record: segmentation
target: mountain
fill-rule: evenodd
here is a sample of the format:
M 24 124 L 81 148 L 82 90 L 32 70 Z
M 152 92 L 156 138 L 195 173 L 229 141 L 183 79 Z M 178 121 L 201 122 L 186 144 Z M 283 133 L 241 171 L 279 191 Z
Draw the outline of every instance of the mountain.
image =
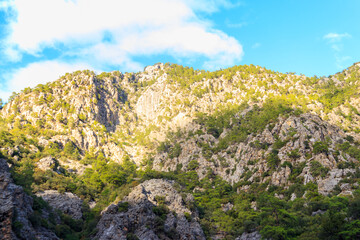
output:
M 33 223 L 28 213 L 23 219 L 30 219 L 29 228 L 42 228 L 54 234 L 53 238 L 74 239 L 258 239 L 328 239 L 330 235 L 338 239 L 352 239 L 360 237 L 359 201 L 360 117 L 360 63 L 356 63 L 344 71 L 328 77 L 308 77 L 291 73 L 279 73 L 254 65 L 237 66 L 213 72 L 198 70 L 174 64 L 158 64 L 144 68 L 144 72 L 132 73 L 111 72 L 98 74 L 88 70 L 65 74 L 57 80 L 13 95 L 0 112 L 0 143 L 1 157 L 6 160 L 14 182 L 26 198 L 42 201 L 42 209 L 27 204 L 28 212 L 37 211 L 38 222 Z M 28 238 L 22 230 L 24 224 L 15 224 L 17 216 L 12 216 L 13 238 Z M 50 221 L 45 212 L 51 211 L 57 216 L 57 221 Z M 48 239 L 36 233 L 35 238 Z M 1 220 L 5 214 L 1 212 Z

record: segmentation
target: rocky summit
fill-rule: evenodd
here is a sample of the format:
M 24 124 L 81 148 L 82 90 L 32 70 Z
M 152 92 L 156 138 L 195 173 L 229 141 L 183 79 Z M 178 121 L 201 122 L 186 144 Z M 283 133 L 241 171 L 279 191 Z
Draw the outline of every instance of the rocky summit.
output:
M 360 103 L 360 63 L 356 63 L 343 71 L 327 77 L 308 76 L 275 72 L 259 66 L 245 65 L 211 72 L 173 64 L 160 63 L 145 68 L 143 72 L 131 73 L 113 72 L 97 74 L 89 70 L 68 73 L 54 81 L 13 94 L 0 111 L 0 239 L 215 239 L 360 239 Z

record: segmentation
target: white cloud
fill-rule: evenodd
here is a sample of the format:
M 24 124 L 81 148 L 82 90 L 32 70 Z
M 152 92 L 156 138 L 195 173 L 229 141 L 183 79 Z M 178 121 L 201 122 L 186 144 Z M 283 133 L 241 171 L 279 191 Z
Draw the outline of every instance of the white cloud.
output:
M 242 59 L 243 53 L 242 45 L 234 38 L 214 28 L 211 21 L 207 20 L 203 17 L 217 11 L 223 7 L 227 8 L 239 6 L 240 2 L 233 3 L 229 0 L 201 0 L 197 1 L 185 0 L 88 0 L 5 0 L 0 5 L 0 9 L 6 12 L 8 24 L 6 28 L 7 36 L 0 40 L 0 50 L 7 61 L 18 62 L 25 66 L 7 73 L 2 79 L 7 79 L 0 93 L 5 96 L 14 91 L 19 91 L 23 88 L 54 80 L 65 73 L 84 68 L 95 69 L 106 69 L 110 66 L 118 66 L 119 70 L 136 71 L 143 69 L 144 65 L 133 59 L 138 56 L 148 56 L 166 54 L 174 58 L 191 62 L 201 59 L 204 67 L 209 69 L 222 68 L 236 64 Z M 62 53 L 57 59 L 46 61 L 46 53 L 43 49 L 56 49 Z M 24 54 L 35 56 L 38 62 L 22 62 Z M 67 63 L 66 59 L 70 59 L 75 65 Z M 201 18 L 197 13 L 205 13 Z
M 90 67 L 86 64 L 76 63 L 78 64 L 72 64 L 55 61 L 46 61 L 40 62 L 32 63 L 24 67 L 12 72 L 6 74 L 5 78 L 9 79 L 5 87 L 1 85 L 2 89 L 7 89 L 7 91 L 5 90 L 0 91 L 0 94 L 4 95 L 3 99 L 7 98 L 13 91 L 18 92 L 27 87 L 34 87 L 40 83 L 44 84 L 44 83 L 56 80 L 67 72 L 72 72 L 77 70 L 90 69 Z
M 351 36 L 350 34 L 346 33 L 341 34 L 337 33 L 329 33 L 325 35 L 324 34 L 323 38 L 334 42 L 336 41 L 340 41 L 344 38 L 350 38 Z
M 239 5 L 226 0 L 202 0 L 198 1 L 180 0 L 155 0 L 151 1 L 145 0 L 120 1 L 116 0 L 78 0 L 74 1 L 56 0 L 12 0 L 12 7 L 17 11 L 17 19 L 12 21 L 9 26 L 11 33 L 7 39 L 7 52 L 9 57 L 14 60 L 19 60 L 19 54 L 24 52 L 35 55 L 41 56 L 43 48 L 61 45 L 70 46 L 70 51 L 64 54 L 75 55 L 71 51 L 71 46 L 76 46 L 79 52 L 76 56 L 84 60 L 80 53 L 86 52 L 87 56 L 100 63 L 100 59 L 109 64 L 124 64 L 126 59 L 128 65 L 140 65 L 131 61 L 134 55 L 160 54 L 165 53 L 172 55 L 180 55 L 185 58 L 200 55 L 211 60 L 221 58 L 226 59 L 227 64 L 233 64 L 240 60 L 243 53 L 241 44 L 235 39 L 211 27 L 211 23 L 195 16 L 197 11 L 210 12 L 217 11 L 221 6 L 228 7 Z M 106 43 L 102 41 L 105 33 L 112 35 L 112 43 Z M 101 54 L 97 51 L 101 49 Z
M 340 33 L 329 33 L 323 36 L 323 37 L 327 42 L 330 46 L 334 53 L 335 63 L 336 67 L 341 70 L 345 68 L 345 64 L 349 64 L 349 62 L 352 58 L 349 56 L 344 56 L 343 53 L 344 46 L 343 43 L 343 39 L 349 38 L 353 37 L 350 34 L 346 33 L 338 34 Z

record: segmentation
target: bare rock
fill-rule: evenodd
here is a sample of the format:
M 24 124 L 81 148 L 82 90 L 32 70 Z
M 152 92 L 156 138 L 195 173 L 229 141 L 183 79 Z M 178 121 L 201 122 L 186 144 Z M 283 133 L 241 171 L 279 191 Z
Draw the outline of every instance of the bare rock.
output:
M 81 175 L 85 173 L 86 168 L 90 168 L 93 166 L 89 165 L 85 165 L 76 160 L 66 159 L 60 159 L 59 162 L 69 173 L 77 173 L 75 174 Z
M 55 172 L 60 173 L 64 171 L 63 169 L 59 167 L 59 165 L 58 161 L 54 158 L 50 156 L 46 157 L 41 159 L 36 163 L 38 168 L 44 171 L 49 170 L 51 170 Z
M 234 205 L 229 202 L 225 204 L 222 204 L 222 210 L 225 212 L 229 211 L 233 209 Z
M 66 214 L 67 214 L 73 218 L 78 220 L 82 218 L 82 209 L 83 201 L 78 197 L 74 194 L 69 192 L 66 192 L 62 194 L 55 190 L 46 190 L 43 192 L 39 192 L 35 194 L 39 197 L 42 197 L 45 201 L 49 203 L 50 206 L 56 209 L 58 209 L 62 212 Z
M 244 232 L 241 236 L 236 238 L 235 240 L 260 240 L 261 238 L 261 236 L 259 232 L 257 231 L 249 233 Z
M 29 219 L 33 212 L 32 206 L 33 204 L 33 199 L 24 192 L 23 188 L 13 183 L 6 160 L 0 158 L 0 239 L 30 239 L 53 240 L 57 240 L 58 238 L 54 233 L 47 229 L 40 227 L 34 227 L 29 220 Z M 15 228 L 16 234 L 14 231 Z
M 125 239 L 130 234 L 134 234 L 140 239 L 163 239 L 165 235 L 173 239 L 196 239 L 205 240 L 205 236 L 197 220 L 197 212 L 191 212 L 184 204 L 182 197 L 174 188 L 172 182 L 158 179 L 151 179 L 137 186 L 133 190 L 124 200 L 116 205 L 110 205 L 107 209 L 102 212 L 102 216 L 97 226 L 98 230 L 95 239 L 103 240 L 108 239 Z M 154 211 L 154 207 L 164 204 L 169 212 L 161 217 L 158 212 Z M 123 206 L 128 204 L 128 208 Z
M 345 177 L 347 173 L 353 173 L 356 171 L 353 169 L 334 169 L 330 171 L 328 176 L 327 178 L 318 180 L 318 187 L 319 193 L 323 194 L 324 195 L 329 194 L 341 180 Z M 347 190 L 349 189 L 345 189 L 343 190 Z

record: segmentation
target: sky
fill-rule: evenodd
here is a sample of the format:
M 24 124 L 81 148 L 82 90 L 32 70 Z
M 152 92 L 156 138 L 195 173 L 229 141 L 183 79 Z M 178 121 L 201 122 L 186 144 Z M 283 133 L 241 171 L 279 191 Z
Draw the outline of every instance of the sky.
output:
M 211 71 L 236 65 L 253 64 L 284 73 L 291 72 L 308 76 L 326 76 L 334 74 L 360 61 L 360 13 L 360 0 L 323 0 L 319 1 L 299 0 L 130 0 L 0 0 L 0 98 L 6 101 L 13 92 L 18 92 L 25 88 L 56 80 L 67 72 L 89 69 L 98 73 L 118 70 L 122 72 L 140 72 L 146 66 L 161 62 L 169 62 Z

